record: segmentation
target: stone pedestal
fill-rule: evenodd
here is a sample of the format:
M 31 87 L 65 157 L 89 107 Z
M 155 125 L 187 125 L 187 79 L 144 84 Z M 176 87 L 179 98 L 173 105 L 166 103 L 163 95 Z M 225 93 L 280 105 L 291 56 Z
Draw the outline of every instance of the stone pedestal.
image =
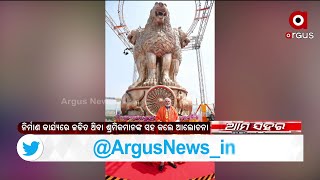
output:
M 172 104 L 177 110 L 179 115 L 190 115 L 192 112 L 192 101 L 186 97 L 188 93 L 184 88 L 172 86 L 156 85 L 158 86 L 146 86 L 129 89 L 126 92 L 122 97 L 121 106 L 122 115 L 139 116 L 148 116 L 152 115 L 155 116 L 159 108 L 164 105 L 164 99 L 168 97 L 172 100 Z

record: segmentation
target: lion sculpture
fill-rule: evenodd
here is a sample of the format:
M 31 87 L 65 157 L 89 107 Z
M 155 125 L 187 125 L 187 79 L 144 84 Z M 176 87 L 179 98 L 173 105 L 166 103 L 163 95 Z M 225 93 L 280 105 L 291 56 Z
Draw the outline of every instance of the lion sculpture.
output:
M 188 45 L 190 41 L 187 36 L 187 34 L 183 32 L 181 28 L 171 28 L 169 12 L 166 4 L 156 2 L 153 8 L 151 9 L 149 18 L 145 28 L 141 28 L 131 31 L 128 37 L 129 42 L 134 45 L 133 54 L 139 77 L 129 88 L 132 88 L 140 86 L 152 86 L 156 85 L 179 86 L 176 78 L 178 73 L 182 58 L 181 55 L 181 49 Z

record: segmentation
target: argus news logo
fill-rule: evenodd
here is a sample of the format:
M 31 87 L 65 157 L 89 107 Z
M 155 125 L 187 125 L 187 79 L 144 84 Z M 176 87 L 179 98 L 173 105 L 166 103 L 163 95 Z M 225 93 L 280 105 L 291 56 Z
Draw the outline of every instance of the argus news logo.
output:
M 291 39 L 313 39 L 314 37 L 314 33 L 312 32 L 306 32 L 306 31 L 308 28 L 308 14 L 305 10 L 304 12 L 300 11 L 296 11 L 292 13 L 291 14 L 289 17 L 289 23 L 291 26 L 293 28 L 300 31 L 294 32 L 288 32 L 285 34 L 286 38 Z

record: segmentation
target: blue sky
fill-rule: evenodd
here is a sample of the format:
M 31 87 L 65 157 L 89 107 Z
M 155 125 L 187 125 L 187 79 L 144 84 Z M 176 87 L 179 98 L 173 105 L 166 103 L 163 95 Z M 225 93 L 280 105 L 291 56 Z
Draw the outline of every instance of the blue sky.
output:
M 133 78 L 134 62 L 132 54 L 124 55 L 123 52 L 126 47 L 114 33 L 106 23 L 106 74 L 106 90 L 105 88 L 106 97 L 116 97 L 121 98 L 127 89 L 132 83 Z M 215 85 L 214 81 L 215 77 L 214 48 L 215 38 L 214 9 L 213 7 L 207 26 L 202 43 L 201 48 L 202 59 L 204 68 L 205 82 L 207 97 L 207 103 L 211 104 L 215 102 Z M 188 90 L 190 96 L 194 104 L 197 98 L 200 103 L 200 96 L 197 65 L 196 52 L 195 50 L 190 50 L 188 51 L 183 51 L 182 61 L 177 79 L 180 84 Z M 167 7 L 170 13 L 171 26 L 175 28 L 181 26 L 182 30 L 186 32 L 189 28 L 194 18 L 195 10 L 195 1 L 166 1 Z M 124 15 L 127 26 L 131 30 L 138 28 L 139 26 L 144 27 L 147 21 L 151 9 L 156 1 L 125 1 L 124 6 Z M 116 23 L 119 23 L 117 9 L 118 11 L 118 1 L 106 1 L 106 10 L 112 17 Z M 196 28 L 194 32 L 196 33 L 198 28 Z M 110 104 L 115 102 L 106 102 Z

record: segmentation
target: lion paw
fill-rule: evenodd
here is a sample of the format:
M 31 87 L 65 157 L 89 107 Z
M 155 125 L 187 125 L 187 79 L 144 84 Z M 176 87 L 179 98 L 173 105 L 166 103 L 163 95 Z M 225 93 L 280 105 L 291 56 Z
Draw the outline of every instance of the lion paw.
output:
M 168 76 L 164 76 L 162 80 L 162 83 L 167 86 L 174 86 L 175 84 Z
M 145 86 L 152 86 L 157 85 L 157 81 L 156 78 L 150 78 L 146 80 L 143 84 Z

